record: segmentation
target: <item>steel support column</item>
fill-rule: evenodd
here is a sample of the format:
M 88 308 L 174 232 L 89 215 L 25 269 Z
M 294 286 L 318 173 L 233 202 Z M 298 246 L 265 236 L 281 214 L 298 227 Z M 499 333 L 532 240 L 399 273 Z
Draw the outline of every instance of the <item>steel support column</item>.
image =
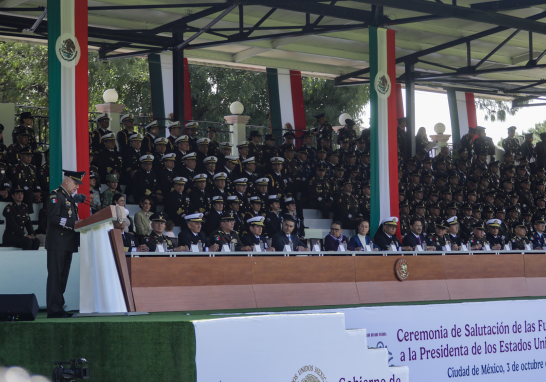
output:
M 173 103 L 174 121 L 180 121 L 182 127 L 185 125 L 185 101 L 184 96 L 185 92 L 184 85 L 185 87 L 184 68 L 184 48 L 181 49 L 173 50 Z M 178 43 L 183 43 L 183 33 L 180 32 L 175 34 Z
M 415 94 L 414 67 L 414 62 L 407 62 L 405 66 L 406 94 L 406 122 L 407 130 L 406 153 L 406 159 L 409 159 L 415 155 Z

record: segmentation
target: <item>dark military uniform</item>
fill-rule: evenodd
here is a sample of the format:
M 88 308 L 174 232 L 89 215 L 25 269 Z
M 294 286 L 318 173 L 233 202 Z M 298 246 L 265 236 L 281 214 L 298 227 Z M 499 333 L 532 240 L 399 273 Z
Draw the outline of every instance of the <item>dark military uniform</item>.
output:
M 359 216 L 359 206 L 357 198 L 354 195 L 343 192 L 342 194 L 334 198 L 334 220 L 338 220 L 341 221 L 342 225 L 345 229 L 355 229 L 360 221 L 356 220 Z
M 36 238 L 33 239 L 26 237 L 26 234 L 30 235 L 34 235 L 34 229 L 28 212 L 28 208 L 24 203 L 18 204 L 14 202 L 9 204 L 4 208 L 3 215 L 6 220 L 6 227 L 3 236 L 3 244 L 7 246 L 12 246 L 20 248 L 24 250 L 37 250 L 40 245 L 40 240 Z
M 120 152 L 123 153 L 126 148 L 130 147 L 129 138 L 136 132 L 132 132 L 128 131 L 124 128 L 118 132 L 116 138 L 118 146 Z
M 140 201 L 142 197 L 146 196 L 151 197 L 154 203 L 153 208 L 157 205 L 158 201 L 156 195 L 162 193 L 158 186 L 156 175 L 153 171 L 148 172 L 140 168 L 135 174 L 133 178 L 133 196 L 135 201 Z
M 332 196 L 331 191 L 332 191 L 330 183 L 326 177 L 320 178 L 315 176 L 309 183 L 309 200 L 310 208 L 316 209 L 320 210 L 324 219 L 326 219 L 329 217 L 329 213 L 331 209 L 331 201 L 330 197 Z
M 104 145 L 102 141 L 102 137 L 103 135 L 111 133 L 109 130 L 105 130 L 100 127 L 93 131 L 92 136 L 92 147 L 93 151 L 98 152 L 102 151 L 104 149 Z
M 235 244 L 235 251 L 240 251 L 243 246 L 240 238 L 238 234 L 235 230 L 231 230 L 229 234 L 222 230 L 223 229 L 219 229 L 213 232 L 212 232 L 208 239 L 211 245 L 218 244 L 219 246 L 219 251 L 221 251 L 224 244 L 230 246 L 231 242 Z
M 13 143 L 15 144 L 10 145 L 7 150 L 7 160 L 10 165 L 15 165 L 19 162 L 21 149 L 22 150 L 27 147 L 18 143 Z
M 153 153 L 155 150 L 155 146 L 154 142 L 157 137 L 152 136 L 149 132 L 143 137 L 142 141 L 141 150 L 145 152 L 146 153 Z
M 481 244 L 482 246 L 482 250 L 484 249 L 485 245 L 488 245 L 489 243 L 485 235 L 482 239 L 479 239 L 473 234 L 469 237 L 468 242 L 470 243 L 470 247 L 476 246 L 474 245 Z M 472 248 L 469 248 L 469 249 L 470 250 Z
M 184 215 L 192 214 L 196 212 L 196 208 L 192 204 L 188 196 L 184 193 L 181 194 L 175 191 L 172 191 L 166 195 L 165 208 L 164 206 L 165 211 L 173 222 L 177 226 L 181 227 L 182 229 L 187 228 L 187 223 L 185 219 L 184 220 Z
M 106 175 L 115 172 L 122 175 L 122 162 L 120 158 L 117 150 L 109 150 L 105 148 L 99 153 L 98 158 L 98 163 L 99 175 L 101 179 L 106 179 Z
M 155 252 L 158 246 L 159 245 L 163 246 L 165 242 L 167 251 L 171 251 L 175 249 L 171 238 L 162 234 L 158 234 L 154 231 L 151 231 L 151 233 L 143 238 L 143 242 L 148 248 L 150 252 Z
M 0 201 L 7 201 L 11 200 L 9 193 L 11 186 L 9 182 L 10 176 L 9 170 L 7 165 L 4 163 L 0 162 L 0 190 L 2 191 L 6 190 L 8 191 L 8 195 L 5 199 L 1 197 L 0 196 Z
M 273 211 L 266 212 L 265 219 L 264 225 L 265 225 L 263 234 L 268 235 L 266 236 L 271 237 L 282 229 L 283 216 L 280 210 L 276 215 Z
M 201 191 L 195 187 L 189 194 L 190 200 L 196 211 L 203 213 L 208 212 L 211 208 L 211 198 L 209 194 L 205 191 Z
M 528 237 L 522 236 L 524 237 L 518 237 L 516 234 L 509 242 L 511 246 L 511 249 L 515 250 L 516 249 L 521 250 L 525 250 L 527 245 L 531 244 L 531 242 Z M 531 248 L 533 248 L 532 245 Z
M 541 249 L 545 247 L 546 247 L 546 235 L 544 232 L 541 236 L 538 232 L 535 232 L 529 237 L 534 249 Z
M 53 315 L 63 313 L 63 308 L 65 301 L 63 297 L 66 287 L 72 259 L 72 254 L 77 251 L 80 243 L 80 234 L 74 231 L 74 226 L 77 220 L 79 220 L 77 207 L 75 202 L 71 195 L 60 186 L 59 188 L 51 192 L 47 209 L 47 216 L 48 222 L 45 243 L 45 247 L 47 251 L 47 266 L 48 270 L 47 289 L 47 307 L 48 315 Z
M 41 188 L 39 184 L 35 166 L 31 164 L 27 165 L 20 162 L 18 164 L 11 167 L 10 172 L 10 176 L 13 188 L 19 187 L 24 190 L 24 197 L 23 201 L 28 207 L 29 213 L 34 213 L 33 204 L 35 200 L 34 192 L 42 192 Z
M 439 236 L 435 233 L 430 235 L 426 236 L 426 241 L 427 247 L 432 248 L 434 247 L 436 251 L 441 251 L 446 244 L 446 239 L 445 235 L 443 236 Z
M 514 154 L 520 151 L 520 146 L 519 141 L 518 139 L 514 137 L 512 138 L 508 137 L 503 140 L 502 144 L 503 150 L 504 148 L 505 153 L 510 153 Z

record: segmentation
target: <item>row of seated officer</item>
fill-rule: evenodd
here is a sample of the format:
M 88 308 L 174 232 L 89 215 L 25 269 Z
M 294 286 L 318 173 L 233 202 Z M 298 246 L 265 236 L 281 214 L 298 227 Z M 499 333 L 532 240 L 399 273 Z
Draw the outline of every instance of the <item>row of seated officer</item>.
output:
M 297 235 L 292 233 L 295 227 L 295 220 L 287 217 L 283 223 L 283 229 L 272 237 L 272 246 L 268 246 L 266 237 L 262 235 L 265 219 L 262 215 L 248 219 L 249 231 L 240 237 L 234 229 L 235 218 L 232 210 L 222 213 L 220 228 L 207 237 L 201 230 L 203 221 L 203 214 L 197 213 L 185 216 L 188 228 L 181 231 L 178 236 L 176 247 L 172 238 L 163 235 L 168 217 L 164 212 L 155 213 L 150 217 L 152 232 L 143 238 L 142 243 L 138 243 L 136 237 L 128 232 L 123 232 L 126 222 L 114 224 L 115 228 L 122 230 L 122 235 L 126 252 L 161 252 L 170 251 L 181 252 L 190 251 L 195 248 L 201 252 L 216 252 L 224 250 L 233 251 L 253 251 L 258 248 L 268 251 L 282 251 L 286 245 L 292 244 L 294 250 L 298 251 L 309 250 Z

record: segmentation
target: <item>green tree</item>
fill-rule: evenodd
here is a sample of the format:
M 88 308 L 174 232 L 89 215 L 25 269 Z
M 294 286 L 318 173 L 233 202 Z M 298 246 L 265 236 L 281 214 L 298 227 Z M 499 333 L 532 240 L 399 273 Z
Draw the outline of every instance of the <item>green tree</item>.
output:
M 524 134 L 530 133 L 534 133 L 533 140 L 533 144 L 535 144 L 541 141 L 540 138 L 540 133 L 546 133 L 546 120 L 538 124 L 536 122 L 535 127 L 531 128 L 524 132 Z
M 205 120 L 219 122 L 224 122 L 224 116 L 229 114 L 229 105 L 238 99 L 245 107 L 244 114 L 250 116 L 249 124 L 264 126 L 270 126 L 269 111 L 269 103 L 267 87 L 267 78 L 266 73 L 227 68 L 196 65 L 190 65 L 189 70 L 192 90 L 193 118 L 197 120 Z M 335 87 L 333 81 L 316 78 L 309 78 L 303 77 L 302 84 L 307 126 L 313 125 L 315 121 L 313 116 L 324 111 L 328 120 L 334 125 L 338 124 L 339 115 L 344 112 L 348 113 L 355 118 L 360 115 L 363 108 L 369 100 L 369 86 L 341 87 Z
M 478 109 L 485 111 L 485 115 L 484 117 L 486 121 L 490 120 L 492 122 L 498 121 L 503 122 L 506 120 L 506 115 L 515 115 L 519 109 L 512 109 L 511 102 L 500 101 L 496 100 L 480 98 L 476 98 L 475 102 Z

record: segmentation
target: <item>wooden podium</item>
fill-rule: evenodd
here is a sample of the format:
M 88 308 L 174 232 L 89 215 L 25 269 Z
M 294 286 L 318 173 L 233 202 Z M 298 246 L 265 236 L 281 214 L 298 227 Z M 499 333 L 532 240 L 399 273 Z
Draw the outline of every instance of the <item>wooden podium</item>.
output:
M 110 206 L 75 224 L 75 230 L 80 233 L 80 314 L 126 314 L 130 312 L 136 312 L 132 294 L 121 232 L 113 228 L 113 223 L 125 219 L 125 209 L 118 206 Z

